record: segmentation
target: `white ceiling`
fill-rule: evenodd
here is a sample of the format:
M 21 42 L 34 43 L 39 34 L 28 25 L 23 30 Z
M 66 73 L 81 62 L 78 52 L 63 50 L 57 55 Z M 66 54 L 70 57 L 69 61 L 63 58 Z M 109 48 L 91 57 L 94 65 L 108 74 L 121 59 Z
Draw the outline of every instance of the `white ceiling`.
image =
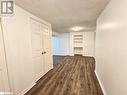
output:
M 53 30 L 59 32 L 70 32 L 69 28 L 73 27 L 74 26 L 81 26 L 85 27 L 85 30 L 94 29 L 95 29 L 96 23 L 96 21 L 98 17 L 107 4 L 109 0 L 15 0 L 17 5 L 18 5 L 26 10 L 43 19 L 51 23 L 53 27 Z

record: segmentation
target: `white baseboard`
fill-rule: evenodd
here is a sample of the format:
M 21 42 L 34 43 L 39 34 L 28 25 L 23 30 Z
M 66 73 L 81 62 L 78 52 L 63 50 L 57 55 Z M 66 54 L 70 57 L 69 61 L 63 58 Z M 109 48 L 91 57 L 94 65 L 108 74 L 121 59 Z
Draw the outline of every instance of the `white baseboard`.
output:
M 23 95 L 29 91 L 36 83 L 33 83 L 26 88 L 20 93 L 17 95 Z
M 104 95 L 108 95 L 106 92 L 105 88 L 104 87 L 96 71 L 95 72 L 95 73 L 100 85 Z

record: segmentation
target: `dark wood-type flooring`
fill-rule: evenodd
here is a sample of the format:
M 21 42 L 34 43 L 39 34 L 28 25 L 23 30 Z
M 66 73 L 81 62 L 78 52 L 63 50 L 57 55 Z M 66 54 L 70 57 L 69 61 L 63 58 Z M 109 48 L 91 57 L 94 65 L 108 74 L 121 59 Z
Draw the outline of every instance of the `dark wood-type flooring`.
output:
M 99 84 L 94 72 L 95 68 L 95 61 L 93 57 L 73 56 L 75 57 L 67 56 L 54 56 L 54 69 L 50 70 L 46 75 L 42 77 L 32 89 L 25 94 L 26 95 L 103 95 L 102 91 Z

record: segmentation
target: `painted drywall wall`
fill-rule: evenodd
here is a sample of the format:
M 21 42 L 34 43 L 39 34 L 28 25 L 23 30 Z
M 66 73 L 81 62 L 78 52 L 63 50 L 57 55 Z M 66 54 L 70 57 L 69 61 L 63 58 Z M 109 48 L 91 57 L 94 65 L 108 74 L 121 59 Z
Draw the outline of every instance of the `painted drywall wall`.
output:
M 96 42 L 96 71 L 101 82 L 104 88 L 107 95 L 127 95 L 127 0 L 111 0 L 110 2 L 103 12 L 100 16 L 97 22 Z
M 74 43 L 73 38 L 73 32 L 69 32 L 71 33 L 61 33 L 57 36 L 52 39 L 53 49 L 52 48 L 53 52 L 53 55 L 69 55 L 73 56 L 74 55 L 73 50 L 73 41 Z M 95 42 L 95 32 L 93 31 L 88 31 L 86 32 L 82 32 L 85 34 L 83 34 L 84 36 L 84 40 L 83 38 L 84 42 L 84 53 L 83 51 L 84 56 L 94 56 Z
M 69 40 L 70 34 L 71 33 L 62 33 L 58 36 L 59 38 L 59 55 L 69 55 L 70 54 L 69 49 L 70 51 L 70 40 L 69 42 L 70 38 Z
M 52 39 L 52 54 L 55 55 L 59 55 L 59 38 L 57 36 L 53 36 Z
M 2 18 L 2 22 L 4 35 L 5 44 L 7 59 L 7 63 L 10 68 L 11 66 L 11 71 L 14 73 L 12 74 L 14 85 L 15 95 L 23 95 L 23 93 L 29 89 L 29 88 L 33 86 L 35 82 L 34 79 L 34 75 L 32 61 L 32 56 L 31 39 L 30 21 L 30 17 L 31 17 L 40 21 L 45 22 L 40 19 L 27 12 L 21 8 L 17 6 L 15 8 L 15 12 L 14 16 L 7 16 Z M 47 22 L 44 23 L 48 24 Z
M 91 31 L 87 31 L 89 32 L 84 32 L 84 51 L 83 49 L 84 53 L 83 52 L 84 56 L 90 56 L 94 57 L 95 56 L 94 51 L 95 53 L 94 49 L 95 51 L 95 32 Z
M 70 33 L 59 33 L 59 35 L 53 37 L 52 42 L 53 50 L 52 48 L 53 55 L 66 55 L 64 56 L 69 55 L 70 55 Z
M 53 38 L 56 38 L 51 40 L 53 40 L 53 46 L 52 44 L 53 48 L 52 51 L 53 49 L 53 54 L 56 55 L 64 55 L 64 56 L 68 55 L 72 55 L 73 57 L 73 54 L 69 53 L 72 51 L 73 52 L 72 48 L 69 46 L 73 43 L 69 40 L 71 40 L 70 37 L 70 33 L 66 32 L 68 33 L 61 33 Z
M 52 34 L 52 36 L 58 36 L 60 33 L 53 31 Z

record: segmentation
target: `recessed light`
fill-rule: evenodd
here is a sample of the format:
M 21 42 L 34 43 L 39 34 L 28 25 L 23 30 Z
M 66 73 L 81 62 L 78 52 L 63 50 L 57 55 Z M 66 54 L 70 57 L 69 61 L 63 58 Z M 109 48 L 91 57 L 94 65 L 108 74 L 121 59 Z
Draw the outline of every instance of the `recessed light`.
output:
M 71 28 L 70 29 L 70 30 L 75 31 L 80 31 L 84 29 L 84 27 L 79 26 L 75 26 Z

